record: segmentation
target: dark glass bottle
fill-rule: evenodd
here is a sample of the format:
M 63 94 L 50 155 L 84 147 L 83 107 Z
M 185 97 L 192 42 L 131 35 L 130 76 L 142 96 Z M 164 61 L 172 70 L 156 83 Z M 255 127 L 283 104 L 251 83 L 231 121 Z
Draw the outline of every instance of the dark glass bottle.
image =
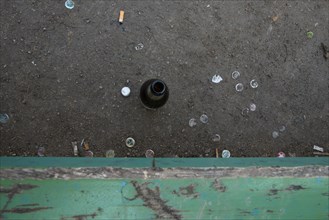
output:
M 155 109 L 160 107 L 164 105 L 167 101 L 169 97 L 169 91 L 167 86 L 162 80 L 156 79 L 151 79 L 149 80 L 145 81 L 140 90 L 140 98 L 142 102 L 145 107 L 151 109 Z

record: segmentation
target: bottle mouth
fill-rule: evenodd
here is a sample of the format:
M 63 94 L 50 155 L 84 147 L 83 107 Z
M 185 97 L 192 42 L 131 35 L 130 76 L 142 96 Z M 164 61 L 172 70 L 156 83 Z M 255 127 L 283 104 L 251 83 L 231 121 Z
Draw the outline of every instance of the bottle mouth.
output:
M 164 83 L 162 81 L 158 80 L 154 81 L 151 85 L 151 89 L 154 94 L 158 96 L 163 95 L 165 91 L 166 87 Z

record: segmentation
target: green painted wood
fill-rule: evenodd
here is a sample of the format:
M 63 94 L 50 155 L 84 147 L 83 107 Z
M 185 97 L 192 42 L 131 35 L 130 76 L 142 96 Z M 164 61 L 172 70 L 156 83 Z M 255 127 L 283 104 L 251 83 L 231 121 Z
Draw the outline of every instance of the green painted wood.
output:
M 36 180 L 23 178 L 19 180 L 0 178 L 0 219 L 19 220 L 31 219 L 35 220 L 48 219 L 70 220 L 107 219 L 247 219 L 329 219 L 329 177 L 325 175 L 309 177 L 307 174 L 295 179 L 294 175 L 289 176 L 261 177 L 257 176 L 251 177 L 230 177 L 190 178 L 174 177 L 157 179 L 141 178 L 123 178 L 91 179 L 87 176 L 83 179 L 50 179 Z M 159 158 L 155 160 L 156 166 L 161 168 L 172 167 L 181 167 L 218 168 L 229 167 L 244 168 L 257 166 L 262 167 L 300 167 L 316 165 L 317 168 L 328 170 L 329 158 L 232 158 L 228 159 L 180 158 Z M 145 158 L 52 158 L 0 157 L 0 163 L 1 167 L 0 174 L 9 168 L 18 168 L 18 173 L 21 168 L 35 168 L 44 169 L 50 167 L 64 167 L 68 168 L 91 167 L 101 167 L 105 166 L 131 168 L 151 168 L 154 160 Z
M 2 211 L 2 215 L 4 219 L 84 219 L 154 219 L 164 212 L 171 219 L 327 219 L 329 214 L 328 207 L 328 178 L 225 178 L 220 180 L 221 190 L 212 186 L 216 179 L 199 179 L 135 180 L 139 186 L 144 184 L 149 194 L 158 192 L 158 196 L 154 196 L 154 200 L 150 202 L 142 196 L 138 194 L 130 179 L 120 180 L 115 179 L 111 180 L 46 180 L 42 181 L 30 180 L 17 181 L 1 180 L 1 186 L 8 188 L 13 187 L 17 184 L 24 184 L 36 187 L 32 189 L 24 190 L 20 193 L 15 195 L 4 211 L 3 208 L 8 199 L 4 193 L 0 194 Z M 26 213 L 13 213 L 19 211 L 24 211 L 31 210 Z M 154 203 L 153 207 L 148 203 Z M 30 209 L 41 209 L 36 211 Z M 161 207 L 157 211 L 157 206 Z
M 0 168 L 15 168 L 24 167 L 39 168 L 46 167 L 103 167 L 105 166 L 131 168 L 139 168 L 152 167 L 153 163 L 153 159 L 147 158 L 91 158 L 69 157 L 43 157 L 0 157 Z M 329 165 L 329 157 L 320 157 L 318 158 L 306 157 L 304 158 L 231 158 L 227 159 L 219 158 L 156 158 L 155 163 L 156 167 L 166 168 L 171 167 L 236 167 L 259 166 L 263 167 L 274 166 L 282 166 L 287 167 L 313 165 Z

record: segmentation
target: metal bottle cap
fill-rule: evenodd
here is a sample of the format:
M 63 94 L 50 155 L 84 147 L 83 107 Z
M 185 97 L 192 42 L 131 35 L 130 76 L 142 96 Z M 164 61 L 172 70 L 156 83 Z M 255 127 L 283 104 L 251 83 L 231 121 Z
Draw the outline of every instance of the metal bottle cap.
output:
M 126 97 L 129 96 L 131 91 L 129 87 L 123 87 L 121 90 L 121 94 Z
M 133 138 L 129 137 L 126 139 L 126 146 L 131 148 L 132 147 L 135 145 L 135 140 Z

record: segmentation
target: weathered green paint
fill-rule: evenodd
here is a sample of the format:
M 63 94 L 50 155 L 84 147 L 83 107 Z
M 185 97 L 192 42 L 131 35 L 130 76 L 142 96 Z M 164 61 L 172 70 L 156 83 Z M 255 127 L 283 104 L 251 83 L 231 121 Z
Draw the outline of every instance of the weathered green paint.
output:
M 213 179 L 186 179 L 164 180 L 137 180 L 139 184 L 147 182 L 150 189 L 155 191 L 158 186 L 161 200 L 169 201 L 165 204 L 177 210 L 182 219 L 327 219 L 328 213 L 328 179 L 322 178 L 299 179 L 287 178 L 283 179 L 269 178 L 228 178 L 220 180 L 222 185 L 226 187 L 225 191 L 216 190 L 212 185 Z M 42 219 L 50 216 L 54 219 L 75 219 L 71 216 L 88 215 L 90 220 L 95 215 L 94 219 L 107 219 L 111 218 L 126 219 L 154 219 L 157 212 L 145 206 L 142 198 L 138 197 L 134 199 L 136 192 L 129 179 L 124 180 L 47 180 L 41 181 L 29 180 L 17 181 L 1 180 L 1 186 L 12 187 L 16 184 L 30 184 L 38 187 L 24 191 L 14 197 L 7 210 L 23 207 L 28 208 L 47 207 L 50 208 L 25 214 L 10 213 L 3 213 L 4 219 Z M 1 208 L 8 199 L 1 193 Z M 302 187 L 302 189 L 288 190 L 293 185 Z M 192 186 L 190 191 L 183 187 Z M 34 206 L 23 206 L 29 204 L 39 204 Z
M 173 219 L 329 219 L 329 176 L 317 176 L 305 174 L 305 177 L 296 178 L 292 176 L 274 177 L 241 177 L 181 178 L 141 178 L 77 179 L 45 179 L 41 180 L 25 179 L 0 179 L 0 213 L 4 219 L 75 219 L 151 219 L 167 217 Z M 272 160 L 268 161 L 263 158 L 253 158 L 254 161 L 236 158 L 232 161 L 219 159 L 207 163 L 202 167 L 200 161 L 206 162 L 206 160 L 162 159 L 163 167 L 195 167 L 206 168 L 223 167 L 222 162 L 231 163 L 229 167 L 236 167 L 265 166 L 278 166 L 283 163 L 285 167 L 303 166 L 316 165 L 328 170 L 328 158 L 304 158 L 289 160 L 290 158 Z M 71 163 L 65 158 L 51 158 L 49 162 L 46 158 L 20 158 L 21 160 L 17 167 L 40 167 L 45 170 L 49 165 L 59 167 L 79 167 L 77 161 L 85 161 L 80 158 L 68 158 L 76 161 Z M 122 167 L 149 167 L 153 160 L 143 159 L 137 160 L 117 159 L 116 165 L 122 164 Z M 94 162 L 85 167 L 102 167 L 106 165 L 114 167 L 111 159 L 107 161 L 94 158 L 88 160 Z M 7 168 L 15 168 L 15 163 L 19 161 L 0 158 L 2 171 Z M 183 164 L 186 166 L 180 166 L 176 164 Z M 56 166 L 53 161 L 57 161 Z

